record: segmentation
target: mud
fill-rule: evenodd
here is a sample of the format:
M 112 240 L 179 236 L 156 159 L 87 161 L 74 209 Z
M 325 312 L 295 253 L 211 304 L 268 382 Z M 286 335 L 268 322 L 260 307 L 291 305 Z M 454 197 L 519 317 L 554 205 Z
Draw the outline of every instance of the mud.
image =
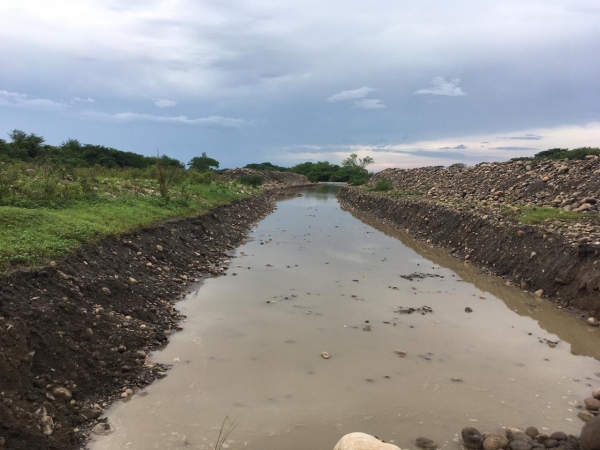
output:
M 83 249 L 68 259 L 43 268 L 4 275 L 0 280 L 0 436 L 4 438 L 8 449 L 57 449 L 66 450 L 80 448 L 89 429 L 97 423 L 105 408 L 116 398 L 126 397 L 164 375 L 165 366 L 146 360 L 146 353 L 167 343 L 183 318 L 172 304 L 206 277 L 222 274 L 228 262 L 229 252 L 243 242 L 251 225 L 272 211 L 275 202 L 269 194 L 218 207 L 199 217 L 165 223 L 156 227 L 140 230 L 118 238 L 109 238 Z
M 396 198 L 359 188 L 344 187 L 338 196 L 341 203 L 346 207 L 376 219 L 388 221 L 433 245 L 445 248 L 458 258 L 485 269 L 490 273 L 504 278 L 514 285 L 543 297 L 550 297 L 562 308 L 573 308 L 573 312 L 580 312 L 583 317 L 590 315 L 600 316 L 600 255 L 598 250 L 585 242 L 573 245 L 566 236 L 538 226 L 507 222 L 484 216 L 476 211 L 460 210 L 449 204 L 441 204 L 415 198 L 403 197 Z

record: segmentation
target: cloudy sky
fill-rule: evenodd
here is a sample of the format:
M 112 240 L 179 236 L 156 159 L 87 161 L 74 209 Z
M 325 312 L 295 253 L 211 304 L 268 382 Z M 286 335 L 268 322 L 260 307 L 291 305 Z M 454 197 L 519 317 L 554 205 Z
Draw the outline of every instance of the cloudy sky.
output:
M 227 167 L 265 161 L 286 165 L 308 160 L 339 161 L 352 151 L 375 158 L 375 169 L 504 160 L 554 147 L 600 146 L 600 0 L 371 0 L 2 0 L 0 8 L 0 134 L 15 128 L 43 135 L 49 143 L 57 144 L 69 138 L 146 154 L 164 153 L 185 161 L 205 151 Z

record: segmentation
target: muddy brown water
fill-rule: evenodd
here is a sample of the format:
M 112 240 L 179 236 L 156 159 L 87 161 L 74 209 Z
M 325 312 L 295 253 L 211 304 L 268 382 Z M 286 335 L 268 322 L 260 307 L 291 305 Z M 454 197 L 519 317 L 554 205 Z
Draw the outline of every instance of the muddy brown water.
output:
M 274 450 L 331 449 L 346 432 L 363 431 L 407 449 L 421 435 L 438 441 L 441 447 L 456 449 L 461 428 L 472 425 L 483 431 L 508 426 L 536 426 L 542 430 L 579 434 L 582 425 L 575 406 L 600 384 L 600 332 L 550 304 L 456 260 L 445 252 L 417 241 L 388 224 L 374 222 L 341 209 L 335 198 L 336 187 L 326 186 L 305 191 L 301 197 L 279 201 L 277 210 L 253 229 L 249 242 L 238 249 L 225 276 L 208 280 L 177 306 L 188 316 L 184 331 L 174 335 L 166 348 L 150 356 L 156 362 L 178 361 L 168 375 L 128 401 L 115 404 L 106 414 L 115 432 L 108 436 L 95 438 L 89 447 L 94 450 L 213 449 L 225 418 L 240 422 L 222 448 Z M 427 305 L 433 313 L 398 314 L 399 308 L 418 308 Z M 400 276 L 415 273 L 427 275 L 410 281 Z M 393 350 L 404 350 L 407 356 L 398 356 Z M 553 349 L 547 341 L 559 342 Z M 325 350 L 331 359 L 320 357 Z

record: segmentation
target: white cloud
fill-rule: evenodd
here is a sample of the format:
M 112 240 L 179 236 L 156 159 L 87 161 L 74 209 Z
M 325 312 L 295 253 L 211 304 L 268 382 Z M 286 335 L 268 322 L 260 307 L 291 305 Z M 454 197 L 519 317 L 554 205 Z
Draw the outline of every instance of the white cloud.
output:
M 354 102 L 355 106 L 355 107 L 365 109 L 383 109 L 388 107 L 379 99 L 361 99 L 359 100 Z
M 369 87 L 363 87 L 358 89 L 352 90 L 343 91 L 328 98 L 327 97 L 327 101 L 332 102 L 360 99 L 366 97 L 370 93 L 377 90 Z
M 215 126 L 235 128 L 241 127 L 250 124 L 251 122 L 241 119 L 218 116 L 212 116 L 201 118 L 189 118 L 186 116 L 166 116 L 134 113 L 130 112 L 111 114 L 101 112 L 87 111 L 82 114 L 85 117 L 102 120 L 121 122 L 146 121 L 164 123 L 177 123 L 189 125 L 208 126 Z
M 435 77 L 431 80 L 433 85 L 432 87 L 416 91 L 415 94 L 428 94 L 433 95 L 456 96 L 463 96 L 467 94 L 462 91 L 461 87 L 459 86 L 460 80 L 459 78 L 455 78 L 450 80 L 451 81 L 446 81 L 444 77 L 440 76 Z
M 69 107 L 68 104 L 53 101 L 48 99 L 32 98 L 25 94 L 11 92 L 4 90 L 0 90 L 0 106 L 28 109 L 49 110 L 61 110 Z
M 172 107 L 176 105 L 177 103 L 174 101 L 169 100 L 165 99 L 160 99 L 156 101 L 155 100 L 155 105 L 162 108 L 168 107 Z
M 74 97 L 71 101 L 72 105 L 73 104 L 77 102 L 86 103 L 95 103 L 95 100 L 89 97 L 85 98 Z

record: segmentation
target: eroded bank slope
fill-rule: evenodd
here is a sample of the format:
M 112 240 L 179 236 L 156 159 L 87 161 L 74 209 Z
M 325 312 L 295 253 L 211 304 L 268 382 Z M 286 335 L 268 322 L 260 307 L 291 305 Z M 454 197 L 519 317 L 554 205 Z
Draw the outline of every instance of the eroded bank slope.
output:
M 67 260 L 42 269 L 17 271 L 0 279 L 0 448 L 19 449 L 72 449 L 80 447 L 84 434 L 78 431 L 95 426 L 102 428 L 101 415 L 111 398 L 125 397 L 163 375 L 163 368 L 145 359 L 147 351 L 164 344 L 181 319 L 173 304 L 191 284 L 221 271 L 220 266 L 227 264 L 228 251 L 241 244 L 251 225 L 272 211 L 275 203 L 270 195 L 262 195 L 220 206 L 199 217 L 169 222 L 120 237 L 108 238 L 84 248 Z
M 457 257 L 467 260 L 509 280 L 524 289 L 554 298 L 561 307 L 572 306 L 591 313 L 597 317 L 600 313 L 600 246 L 589 238 L 573 240 L 571 235 L 543 225 L 527 225 L 507 217 L 499 210 L 474 208 L 417 195 L 398 195 L 378 193 L 362 188 L 344 187 L 337 196 L 344 207 L 356 210 L 378 219 L 387 220 L 421 238 L 449 250 Z M 403 188 L 410 188 L 411 184 L 405 183 Z

